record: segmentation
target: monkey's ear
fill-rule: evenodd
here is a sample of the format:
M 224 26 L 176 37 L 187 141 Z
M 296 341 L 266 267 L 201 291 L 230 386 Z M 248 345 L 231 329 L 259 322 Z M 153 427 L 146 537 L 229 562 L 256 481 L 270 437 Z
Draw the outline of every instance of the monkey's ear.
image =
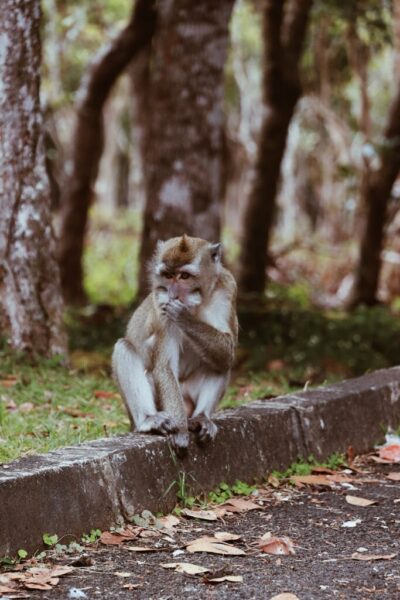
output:
M 209 247 L 212 261 L 216 263 L 217 263 L 221 262 L 222 254 L 222 244 L 220 243 L 216 243 L 214 244 L 210 244 Z

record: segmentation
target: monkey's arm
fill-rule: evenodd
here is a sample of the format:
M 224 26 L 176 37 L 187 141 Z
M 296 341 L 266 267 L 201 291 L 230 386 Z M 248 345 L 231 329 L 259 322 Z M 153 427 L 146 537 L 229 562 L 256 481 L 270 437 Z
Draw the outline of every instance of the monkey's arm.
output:
M 167 365 L 163 366 L 161 364 L 153 370 L 153 377 L 157 395 L 159 401 L 161 406 L 161 410 L 165 411 L 176 419 L 179 426 L 186 426 L 187 420 L 182 396 L 179 385 L 170 366 Z
M 220 373 L 224 373 L 230 370 L 233 364 L 235 355 L 236 337 L 234 332 L 224 332 L 203 321 L 192 315 L 184 304 L 178 301 L 174 301 L 163 307 L 163 310 L 167 316 L 177 324 L 190 344 L 205 366 L 212 371 Z

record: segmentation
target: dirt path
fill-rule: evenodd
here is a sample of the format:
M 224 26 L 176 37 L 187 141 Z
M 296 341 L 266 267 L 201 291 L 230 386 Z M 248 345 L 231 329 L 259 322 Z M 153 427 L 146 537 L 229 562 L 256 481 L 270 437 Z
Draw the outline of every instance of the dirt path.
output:
M 154 537 L 140 537 L 116 546 L 99 545 L 87 549 L 86 566 L 77 566 L 49 591 L 24 590 L 32 599 L 53 600 L 72 598 L 131 599 L 230 598 L 267 599 L 284 592 L 293 594 L 302 600 L 337 598 L 346 600 L 400 598 L 400 482 L 387 479 L 388 472 L 400 472 L 399 466 L 373 465 L 367 463 L 362 473 L 350 474 L 350 481 L 337 483 L 332 488 L 320 485 L 297 488 L 286 484 L 276 489 L 270 486 L 258 496 L 253 494 L 251 500 L 262 503 L 259 510 L 224 515 L 223 520 L 207 521 L 181 518 L 175 529 Z M 191 554 L 184 548 L 188 542 L 205 535 L 213 536 L 217 531 L 240 535 L 240 539 L 227 543 L 247 553 L 239 556 L 225 556 L 202 553 Z M 275 536 L 287 536 L 294 543 L 295 555 L 271 555 L 261 551 L 257 541 L 269 531 Z M 211 570 L 204 575 L 190 576 L 160 566 L 172 562 L 193 563 Z M 209 583 L 208 578 L 229 574 L 243 577 L 243 583 Z M 377 501 L 374 505 L 365 507 L 348 504 L 346 494 Z M 151 548 L 151 552 L 130 551 L 129 546 L 145 546 Z M 62 557 L 56 561 L 60 564 L 71 564 L 73 558 Z M 373 556 L 384 556 L 386 559 L 372 560 Z M 354 553 L 367 560 L 355 560 Z M 349 522 L 355 526 L 343 526 Z

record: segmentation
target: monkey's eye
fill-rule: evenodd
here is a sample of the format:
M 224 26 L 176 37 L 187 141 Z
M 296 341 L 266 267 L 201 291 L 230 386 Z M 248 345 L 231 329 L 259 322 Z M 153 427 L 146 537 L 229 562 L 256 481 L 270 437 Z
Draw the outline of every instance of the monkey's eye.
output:
M 183 272 L 180 274 L 180 278 L 185 280 L 191 277 L 191 274 L 187 272 Z
M 168 279 L 174 278 L 172 277 L 174 276 L 170 273 L 166 271 L 165 271 L 161 273 L 162 277 L 164 277 Z

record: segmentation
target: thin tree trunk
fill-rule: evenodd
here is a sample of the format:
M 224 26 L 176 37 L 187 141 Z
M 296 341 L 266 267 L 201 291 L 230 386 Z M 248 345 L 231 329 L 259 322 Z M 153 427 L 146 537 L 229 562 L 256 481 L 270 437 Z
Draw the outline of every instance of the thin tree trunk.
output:
M 83 286 L 83 278 L 82 255 L 89 208 L 98 171 L 98 167 L 103 148 L 103 108 L 111 89 L 118 77 L 139 52 L 149 44 L 154 33 L 156 21 L 155 0 L 137 0 L 130 23 L 108 47 L 99 55 L 90 68 L 80 90 L 77 111 L 77 118 L 73 140 L 72 163 L 71 173 L 65 186 L 65 193 L 62 203 L 61 229 L 59 247 L 59 260 L 61 271 L 62 287 L 65 300 L 70 303 L 80 303 L 85 301 L 85 294 Z
M 10 345 L 19 350 L 47 356 L 66 353 L 66 339 L 62 325 L 62 303 L 59 273 L 55 257 L 55 248 L 50 215 L 50 189 L 45 167 L 45 158 L 39 97 L 41 52 L 40 35 L 40 0 L 27 0 L 23 2 L 12 0 L 3 0 L 0 24 L 0 75 L 1 79 L 0 100 L 0 316 L 2 331 L 9 339 Z
M 366 207 L 366 217 L 364 230 L 362 234 L 360 253 L 352 297 L 349 304 L 352 309 L 361 304 L 372 305 L 377 302 L 377 294 L 381 264 L 381 254 L 384 237 L 384 228 L 386 220 L 387 207 L 393 185 L 400 171 L 400 86 L 398 82 L 397 91 L 390 108 L 388 120 L 384 135 L 384 142 L 380 157 L 381 161 L 379 169 L 370 173 L 368 184 L 363 188 L 361 200 Z
M 292 0 L 288 2 L 273 0 L 265 0 L 263 19 L 264 61 L 263 89 L 265 112 L 261 130 L 253 184 L 244 218 L 244 232 L 241 246 L 239 282 L 240 292 L 246 294 L 262 294 L 265 288 L 267 259 L 270 235 L 275 215 L 276 199 L 282 160 L 285 149 L 289 125 L 302 90 L 300 78 L 299 63 L 312 0 Z
M 160 7 L 157 35 L 154 37 L 152 63 L 149 85 L 149 115 L 144 142 L 145 148 L 144 166 L 145 170 L 146 203 L 141 251 L 140 294 L 144 295 L 147 285 L 146 266 L 158 239 L 164 239 L 184 233 L 216 241 L 220 234 L 220 208 L 222 185 L 223 106 L 223 77 L 229 34 L 228 27 L 234 0 L 172 0 Z

